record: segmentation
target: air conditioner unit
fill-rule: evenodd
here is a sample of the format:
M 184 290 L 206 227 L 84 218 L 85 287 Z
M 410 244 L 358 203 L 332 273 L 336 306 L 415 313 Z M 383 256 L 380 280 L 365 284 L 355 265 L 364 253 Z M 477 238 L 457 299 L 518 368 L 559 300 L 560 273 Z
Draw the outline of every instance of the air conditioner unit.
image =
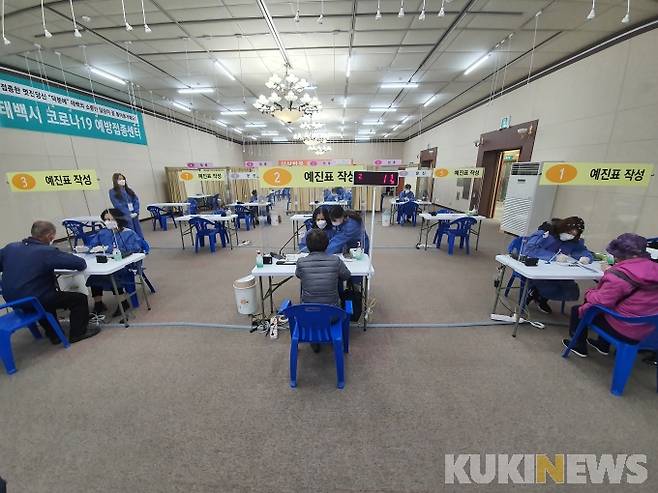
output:
M 502 231 L 519 236 L 526 236 L 536 231 L 540 224 L 551 219 L 557 189 L 557 185 L 539 185 L 543 163 L 535 162 L 521 162 L 512 164 L 504 205 L 501 227 Z

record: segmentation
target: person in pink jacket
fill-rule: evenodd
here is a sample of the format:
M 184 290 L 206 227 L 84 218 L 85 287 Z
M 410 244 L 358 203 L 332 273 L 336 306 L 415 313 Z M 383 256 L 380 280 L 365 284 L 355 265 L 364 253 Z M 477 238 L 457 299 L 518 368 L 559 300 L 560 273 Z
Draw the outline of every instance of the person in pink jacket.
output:
M 594 305 L 602 305 L 626 317 L 636 317 L 658 314 L 658 263 L 653 262 L 646 251 L 647 241 L 644 237 L 630 233 L 624 233 L 610 243 L 605 250 L 615 258 L 615 265 L 607 269 L 596 287 L 586 291 L 583 304 L 572 308 L 570 323 L 570 336 L 574 334 L 581 319 L 587 310 Z M 655 328 L 650 324 L 632 324 L 618 320 L 606 314 L 599 314 L 592 322 L 614 337 L 629 343 L 636 343 L 648 335 Z M 571 352 L 585 358 L 588 353 L 588 345 L 604 355 L 609 354 L 609 344 L 602 339 L 587 339 L 587 327 Z M 564 347 L 568 345 L 570 339 L 563 339 Z

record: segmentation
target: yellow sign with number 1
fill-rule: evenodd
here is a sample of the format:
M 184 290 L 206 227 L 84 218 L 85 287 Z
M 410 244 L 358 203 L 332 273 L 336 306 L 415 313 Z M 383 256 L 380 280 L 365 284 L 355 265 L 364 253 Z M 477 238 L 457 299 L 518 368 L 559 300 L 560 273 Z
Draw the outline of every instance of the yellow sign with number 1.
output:
M 96 173 L 94 169 L 79 170 L 74 170 L 25 171 L 19 172 L 10 172 L 6 173 L 8 183 L 11 191 L 17 192 L 71 191 L 92 190 L 99 190 L 99 185 Z
M 544 163 L 540 181 L 540 185 L 620 186 L 648 186 L 653 172 L 653 164 L 619 163 L 576 163 L 561 162 L 557 163 Z

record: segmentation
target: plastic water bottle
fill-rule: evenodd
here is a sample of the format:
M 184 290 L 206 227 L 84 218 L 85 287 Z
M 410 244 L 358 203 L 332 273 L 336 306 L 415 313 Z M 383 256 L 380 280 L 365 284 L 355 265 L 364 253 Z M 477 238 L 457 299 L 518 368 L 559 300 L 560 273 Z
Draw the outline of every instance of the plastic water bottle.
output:
M 258 268 L 262 268 L 264 265 L 263 256 L 260 250 L 257 251 L 256 262 L 256 267 Z
M 120 250 L 116 247 L 113 249 L 113 253 L 112 255 L 114 260 L 117 261 L 121 261 L 122 259 L 122 255 Z

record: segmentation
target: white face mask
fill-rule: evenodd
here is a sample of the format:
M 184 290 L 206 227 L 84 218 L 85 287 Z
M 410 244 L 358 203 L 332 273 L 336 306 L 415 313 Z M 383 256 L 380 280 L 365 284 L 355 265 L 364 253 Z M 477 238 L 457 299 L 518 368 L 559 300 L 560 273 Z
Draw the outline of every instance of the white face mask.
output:
M 316 224 L 319 229 L 323 229 L 325 228 L 327 224 L 326 220 L 318 220 L 317 219 Z
M 126 180 L 125 179 L 121 179 L 117 181 L 118 185 L 123 186 L 127 185 L 126 184 Z
M 115 221 L 109 220 L 105 220 L 104 223 L 107 229 L 117 229 L 117 222 Z
M 569 241 L 574 239 L 575 237 L 574 235 L 567 233 L 560 233 L 559 237 L 561 241 Z

